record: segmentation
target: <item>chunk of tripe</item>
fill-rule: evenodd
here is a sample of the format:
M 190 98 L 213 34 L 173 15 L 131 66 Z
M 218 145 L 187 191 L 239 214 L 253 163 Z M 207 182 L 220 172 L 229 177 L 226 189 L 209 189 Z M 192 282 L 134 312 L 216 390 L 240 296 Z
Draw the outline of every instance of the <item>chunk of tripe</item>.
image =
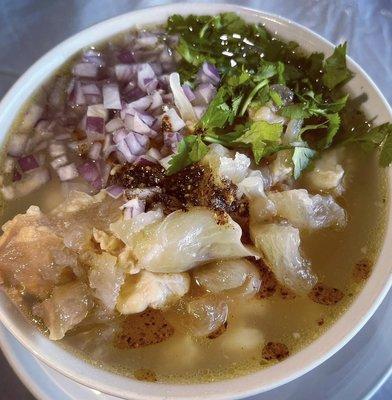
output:
M 264 261 L 274 273 L 279 282 L 296 292 L 305 293 L 309 291 L 317 281 L 316 277 L 312 272 L 310 266 L 310 262 L 303 257 L 300 250 L 300 238 L 298 229 L 286 223 L 272 223 L 268 224 L 251 224 L 250 229 L 251 236 L 257 249 L 262 253 Z
M 117 302 L 116 308 L 122 314 L 130 314 L 142 312 L 149 307 L 156 309 L 162 309 L 167 307 L 187 293 L 190 286 L 190 279 L 188 273 L 153 273 L 144 270 L 135 275 L 128 275 L 121 289 Z
M 314 161 L 314 168 L 311 170 L 304 173 L 304 182 L 311 191 L 324 192 L 328 192 L 335 195 L 341 195 L 344 190 L 344 184 L 343 180 L 345 172 L 341 164 L 342 153 L 342 149 L 334 149 L 322 153 L 322 156 L 318 159 Z

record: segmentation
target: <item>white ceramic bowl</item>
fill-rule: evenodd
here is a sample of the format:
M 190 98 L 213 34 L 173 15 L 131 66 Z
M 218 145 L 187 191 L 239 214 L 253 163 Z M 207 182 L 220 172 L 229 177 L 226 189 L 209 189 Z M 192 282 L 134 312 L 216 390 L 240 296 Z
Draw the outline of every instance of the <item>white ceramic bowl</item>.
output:
M 366 285 L 347 312 L 323 335 L 303 350 L 276 365 L 245 376 L 225 381 L 203 384 L 184 385 L 145 383 L 111 373 L 92 366 L 62 349 L 55 343 L 50 341 L 29 324 L 2 292 L 0 296 L 0 318 L 9 331 L 31 352 L 49 366 L 80 383 L 100 391 L 129 400 L 178 399 L 211 400 L 241 398 L 266 391 L 293 380 L 320 364 L 346 344 L 361 328 L 375 311 L 391 286 L 392 256 L 392 247 L 387 245 L 392 242 L 392 222 L 389 214 L 385 240 L 380 256 Z M 307 29 L 283 18 L 269 14 L 232 5 L 218 4 L 173 4 L 132 12 L 103 22 L 81 32 L 60 44 L 44 56 L 22 75 L 0 103 L 0 111 L 1 141 L 5 141 L 6 133 L 24 103 L 37 88 L 61 65 L 82 48 L 104 40 L 120 32 L 136 26 L 162 23 L 172 14 L 216 14 L 220 12 L 234 11 L 250 22 L 264 23 L 268 29 L 284 38 L 296 41 L 308 51 L 321 51 L 327 55 L 331 54 L 333 47 L 331 43 Z M 350 69 L 355 73 L 355 78 L 346 86 L 353 96 L 365 91 L 369 98 L 363 108 L 371 117 L 376 116 L 376 124 L 392 120 L 392 111 L 382 94 L 362 69 L 349 58 L 348 63 Z

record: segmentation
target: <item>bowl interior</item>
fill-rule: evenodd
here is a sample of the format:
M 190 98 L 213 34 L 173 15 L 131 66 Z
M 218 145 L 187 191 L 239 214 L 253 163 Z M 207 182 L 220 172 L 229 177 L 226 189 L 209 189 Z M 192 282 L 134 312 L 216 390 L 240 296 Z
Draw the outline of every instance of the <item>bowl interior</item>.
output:
M 3 323 L 24 346 L 45 363 L 74 380 L 103 392 L 127 399 L 217 399 L 240 398 L 268 390 L 294 379 L 320 364 L 345 344 L 364 324 L 374 312 L 391 286 L 392 258 L 392 249 L 385 244 L 392 241 L 391 220 L 389 215 L 385 240 L 380 256 L 371 276 L 360 294 L 345 314 L 323 335 L 307 347 L 279 364 L 252 374 L 226 381 L 204 384 L 180 385 L 144 383 L 120 376 L 92 366 L 77 358 L 46 338 L 27 321 L 16 309 L 3 292 L 0 292 L 0 318 Z M 297 41 L 307 51 L 321 51 L 328 55 L 332 53 L 333 47 L 330 43 L 307 29 L 280 17 L 232 5 L 216 4 L 174 4 L 129 13 L 106 21 L 90 28 L 70 38 L 49 52 L 32 66 L 15 84 L 0 103 L 0 126 L 2 126 L 0 140 L 4 142 L 6 134 L 18 112 L 30 95 L 60 66 L 81 48 L 104 40 L 115 34 L 133 27 L 162 23 L 172 14 L 215 14 L 221 12 L 232 11 L 236 12 L 249 22 L 265 23 L 266 27 L 283 38 Z M 362 108 L 368 115 L 375 118 L 376 124 L 392 120 L 392 112 L 386 101 L 367 75 L 354 61 L 348 60 L 349 67 L 355 74 L 355 78 L 347 85 L 347 89 L 355 96 L 363 92 L 367 92 L 368 100 Z

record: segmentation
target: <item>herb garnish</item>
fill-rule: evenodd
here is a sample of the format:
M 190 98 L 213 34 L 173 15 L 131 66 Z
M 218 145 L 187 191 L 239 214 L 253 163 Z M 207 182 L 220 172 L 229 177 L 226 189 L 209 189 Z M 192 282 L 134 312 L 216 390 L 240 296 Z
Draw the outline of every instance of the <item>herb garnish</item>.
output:
M 299 51 L 297 42 L 284 42 L 270 34 L 262 25 L 246 23 L 234 13 L 225 13 L 215 16 L 186 16 L 174 15 L 169 18 L 167 25 L 168 32 L 180 38 L 175 50 L 182 56 L 178 70 L 183 81 L 191 81 L 204 62 L 213 63 L 218 69 L 222 77 L 219 90 L 193 132 L 181 141 L 176 154 L 171 158 L 168 173 L 175 173 L 190 164 L 201 160 L 208 151 L 207 143 L 219 143 L 229 148 L 249 148 L 253 154 L 255 162 L 259 163 L 261 159 L 283 150 L 290 150 L 294 167 L 294 178 L 297 179 L 310 162 L 321 151 L 339 143 L 357 143 L 366 150 L 382 147 L 379 164 L 386 166 L 392 162 L 392 124 L 387 124 L 350 135 L 341 135 L 341 118 L 346 108 L 348 96 L 341 93 L 341 88 L 353 75 L 346 65 L 346 43 L 336 47 L 334 53 L 324 60 L 324 55 L 320 53 L 305 55 Z M 303 119 L 303 126 L 298 135 L 291 143 L 283 145 L 284 125 L 259 121 L 252 121 L 247 118 L 249 111 L 256 110 L 265 105 L 275 109 L 277 114 L 287 119 Z M 277 87 L 284 85 L 294 93 L 294 99 L 288 105 Z

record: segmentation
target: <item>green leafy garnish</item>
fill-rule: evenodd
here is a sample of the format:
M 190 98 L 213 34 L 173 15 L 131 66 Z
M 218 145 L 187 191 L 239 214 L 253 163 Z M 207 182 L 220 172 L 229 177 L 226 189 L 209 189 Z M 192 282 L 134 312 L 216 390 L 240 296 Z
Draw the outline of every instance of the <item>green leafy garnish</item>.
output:
M 190 135 L 185 137 L 180 141 L 176 154 L 172 156 L 169 162 L 169 167 L 167 171 L 169 175 L 173 174 L 181 170 L 187 166 L 199 161 L 208 153 L 208 147 L 202 140 L 200 136 L 194 135 Z
M 392 162 L 392 123 L 385 123 L 371 129 L 364 133 L 351 136 L 343 142 L 346 144 L 355 143 L 359 144 L 364 151 L 368 152 L 381 147 L 380 160 L 380 165 L 384 167 L 389 166 Z
M 295 147 L 292 158 L 293 163 L 294 167 L 294 179 L 298 179 L 301 174 L 302 171 L 306 169 L 310 162 L 314 157 L 316 155 L 316 151 L 313 150 L 307 147 L 303 147 L 297 146 L 299 147 Z
M 346 65 L 346 53 L 347 43 L 345 43 L 336 47 L 333 54 L 325 60 L 324 69 L 324 73 L 322 78 L 323 82 L 328 89 L 333 89 L 340 84 L 347 82 L 352 77 L 352 73 L 348 69 Z
M 172 47 L 181 57 L 177 69 L 183 81 L 189 81 L 191 85 L 197 85 L 196 75 L 205 62 L 213 64 L 219 71 L 221 78 L 216 94 L 199 122 L 187 132 L 178 147 L 177 153 L 171 158 L 168 173 L 174 173 L 191 164 L 200 161 L 208 151 L 208 143 L 218 143 L 230 149 L 240 149 L 251 152 L 256 163 L 262 159 L 283 150 L 289 151 L 294 165 L 294 178 L 298 178 L 318 153 L 339 143 L 347 144 L 356 143 L 367 151 L 381 147 L 380 162 L 384 167 L 392 162 L 392 124 L 386 124 L 370 129 L 362 128 L 354 132 L 341 125 L 349 113 L 350 97 L 341 92 L 341 87 L 353 76 L 346 64 L 346 43 L 337 46 L 331 56 L 325 59 L 323 53 L 302 54 L 296 42 L 285 42 L 271 35 L 263 25 L 248 24 L 235 13 L 224 13 L 215 16 L 173 15 L 168 19 L 167 32 L 178 37 L 178 43 Z M 276 117 L 284 117 L 285 123 L 269 123 L 265 121 L 253 121 L 249 116 L 255 116 L 262 106 L 274 112 Z M 299 126 L 288 144 L 284 131 L 289 120 L 298 120 Z M 287 86 L 293 93 L 293 101 L 276 89 L 277 84 Z
M 254 158 L 257 164 L 266 154 L 270 153 L 270 147 L 279 144 L 283 128 L 282 124 L 270 124 L 264 121 L 259 121 L 252 123 L 249 129 L 241 136 L 234 140 L 234 142 L 239 143 L 246 144 L 251 146 Z

